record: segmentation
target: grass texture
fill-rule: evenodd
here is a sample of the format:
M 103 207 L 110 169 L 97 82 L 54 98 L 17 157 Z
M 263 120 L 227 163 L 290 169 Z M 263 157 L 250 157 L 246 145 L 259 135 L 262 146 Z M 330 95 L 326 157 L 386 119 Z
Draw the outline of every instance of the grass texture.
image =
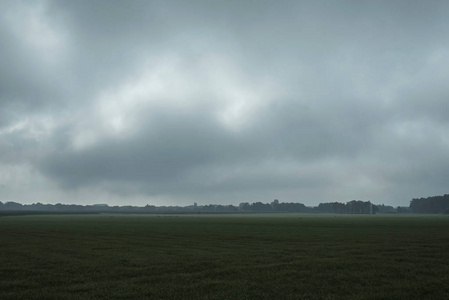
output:
M 129 215 L 45 215 L 0 217 L 0 299 L 449 299 L 449 217 L 416 215 L 402 216 L 306 215 L 287 214 L 283 215 L 229 215 L 221 216 L 185 215 L 181 216 Z

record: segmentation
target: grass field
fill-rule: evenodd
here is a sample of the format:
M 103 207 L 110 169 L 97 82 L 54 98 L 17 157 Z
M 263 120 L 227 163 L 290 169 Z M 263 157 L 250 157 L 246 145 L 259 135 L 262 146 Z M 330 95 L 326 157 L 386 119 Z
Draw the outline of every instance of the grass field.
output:
M 45 215 L 0 217 L 0 299 L 250 299 L 449 299 L 449 216 L 405 216 L 285 215 L 170 216 L 140 215 Z

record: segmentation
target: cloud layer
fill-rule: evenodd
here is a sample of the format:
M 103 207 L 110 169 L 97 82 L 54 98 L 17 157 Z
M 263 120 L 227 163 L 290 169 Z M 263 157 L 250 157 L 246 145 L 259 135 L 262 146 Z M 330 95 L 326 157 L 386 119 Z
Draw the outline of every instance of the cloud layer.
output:
M 359 200 L 407 206 L 411 198 L 447 193 L 449 172 L 449 89 L 448 85 L 449 53 L 447 13 L 449 5 L 446 1 L 290 1 L 224 1 L 135 1 L 126 3 L 105 1 L 7 1 L 0 4 L 0 39 L 3 46 L 0 56 L 0 201 L 37 202 L 180 205 L 213 203 L 234 204 L 257 201 L 268 202 L 275 198 L 315 205 L 321 202 Z

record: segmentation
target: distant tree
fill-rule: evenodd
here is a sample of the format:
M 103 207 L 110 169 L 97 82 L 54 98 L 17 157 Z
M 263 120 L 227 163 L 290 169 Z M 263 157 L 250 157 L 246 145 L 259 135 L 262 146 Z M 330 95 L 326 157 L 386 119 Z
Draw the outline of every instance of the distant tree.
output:
M 414 199 L 410 202 L 410 209 L 412 213 L 426 213 L 430 214 L 445 213 L 449 207 L 449 194 L 446 194 L 442 196 L 436 196 L 424 198 Z
M 240 202 L 239 207 L 242 211 L 250 211 L 251 206 L 250 205 L 248 202 L 243 202 L 245 203 L 241 203 Z
M 304 204 L 300 203 L 281 203 L 277 206 L 279 207 L 279 211 L 290 212 L 305 213 L 309 211 L 309 210 Z
M 317 211 L 321 213 L 335 213 L 334 208 L 334 203 L 320 203 L 317 208 Z
M 144 209 L 153 211 L 156 210 L 156 206 L 152 205 L 148 205 L 148 203 L 144 208 Z
M 373 212 L 373 204 L 369 201 L 366 202 L 358 200 L 352 200 L 346 204 L 346 209 L 347 213 L 354 214 L 372 214 Z
M 274 199 L 272 203 L 271 202 L 271 206 L 274 211 L 278 211 L 279 207 L 279 201 L 278 199 Z
M 392 206 L 387 205 L 383 204 L 379 205 L 377 205 L 378 212 L 382 214 L 389 213 L 395 213 L 396 211 L 394 207 Z
M 238 208 L 236 206 L 232 205 L 228 205 L 226 208 L 227 211 L 234 212 L 238 212 Z
M 265 204 L 261 202 L 256 202 L 251 205 L 251 210 L 255 212 L 267 212 L 272 210 L 270 205 L 269 204 Z
M 338 202 L 331 203 L 333 204 L 333 209 L 334 213 L 341 214 L 346 213 L 346 205 L 342 203 Z
M 10 201 L 12 202 L 7 202 L 3 205 L 3 209 L 8 210 L 21 210 L 23 209 L 23 205 L 19 203 L 14 202 Z
M 410 213 L 410 208 L 408 207 L 399 206 L 396 208 L 396 212 L 399 214 Z

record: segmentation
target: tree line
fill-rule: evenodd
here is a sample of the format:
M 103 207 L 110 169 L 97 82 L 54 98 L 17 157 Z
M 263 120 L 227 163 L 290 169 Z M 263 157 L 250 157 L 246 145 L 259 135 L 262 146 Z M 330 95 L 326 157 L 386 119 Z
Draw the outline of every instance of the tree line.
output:
M 93 213 L 105 212 L 136 213 L 237 213 L 321 213 L 344 214 L 364 214 L 387 213 L 410 213 L 410 207 L 399 207 L 395 208 L 387 205 L 375 205 L 368 201 L 354 200 L 344 203 L 337 202 L 321 203 L 315 207 L 310 207 L 301 203 L 291 202 L 281 202 L 276 199 L 270 203 L 255 202 L 251 203 L 245 202 L 241 203 L 237 206 L 231 205 L 215 205 L 217 204 L 201 205 L 194 204 L 187 206 L 156 206 L 152 205 L 140 206 L 110 206 L 106 204 L 85 205 L 69 204 L 44 204 L 40 203 L 26 204 L 22 204 L 15 202 L 0 203 L 0 210 L 5 211 L 42 212 Z M 416 209 L 414 204 L 413 212 L 419 213 L 421 211 Z M 417 203 L 416 199 L 412 199 L 412 203 Z M 424 208 L 424 205 L 419 206 Z
M 283 213 L 322 213 L 345 214 L 364 214 L 387 213 L 410 213 L 433 214 L 449 214 L 449 193 L 442 196 L 435 196 L 424 198 L 415 198 L 411 200 L 409 207 L 395 207 L 383 204 L 379 205 L 374 205 L 369 201 L 353 200 L 345 203 L 337 202 L 320 203 L 317 207 L 309 207 L 301 203 L 291 202 L 280 202 L 276 199 L 270 203 L 255 202 L 251 203 L 245 202 L 241 203 L 237 206 L 231 205 L 218 205 L 214 204 L 202 205 L 177 206 L 161 206 L 147 205 L 142 207 L 138 206 L 110 206 L 106 204 L 85 205 L 69 204 L 44 204 L 40 203 L 26 204 L 22 204 L 11 201 L 4 203 L 0 201 L 0 211 L 7 211 L 59 212 L 77 212 L 81 213 L 94 212 L 111 212 L 134 213 L 188 213 L 195 212 L 199 213 L 203 212 L 212 213 L 268 213 L 272 212 Z

